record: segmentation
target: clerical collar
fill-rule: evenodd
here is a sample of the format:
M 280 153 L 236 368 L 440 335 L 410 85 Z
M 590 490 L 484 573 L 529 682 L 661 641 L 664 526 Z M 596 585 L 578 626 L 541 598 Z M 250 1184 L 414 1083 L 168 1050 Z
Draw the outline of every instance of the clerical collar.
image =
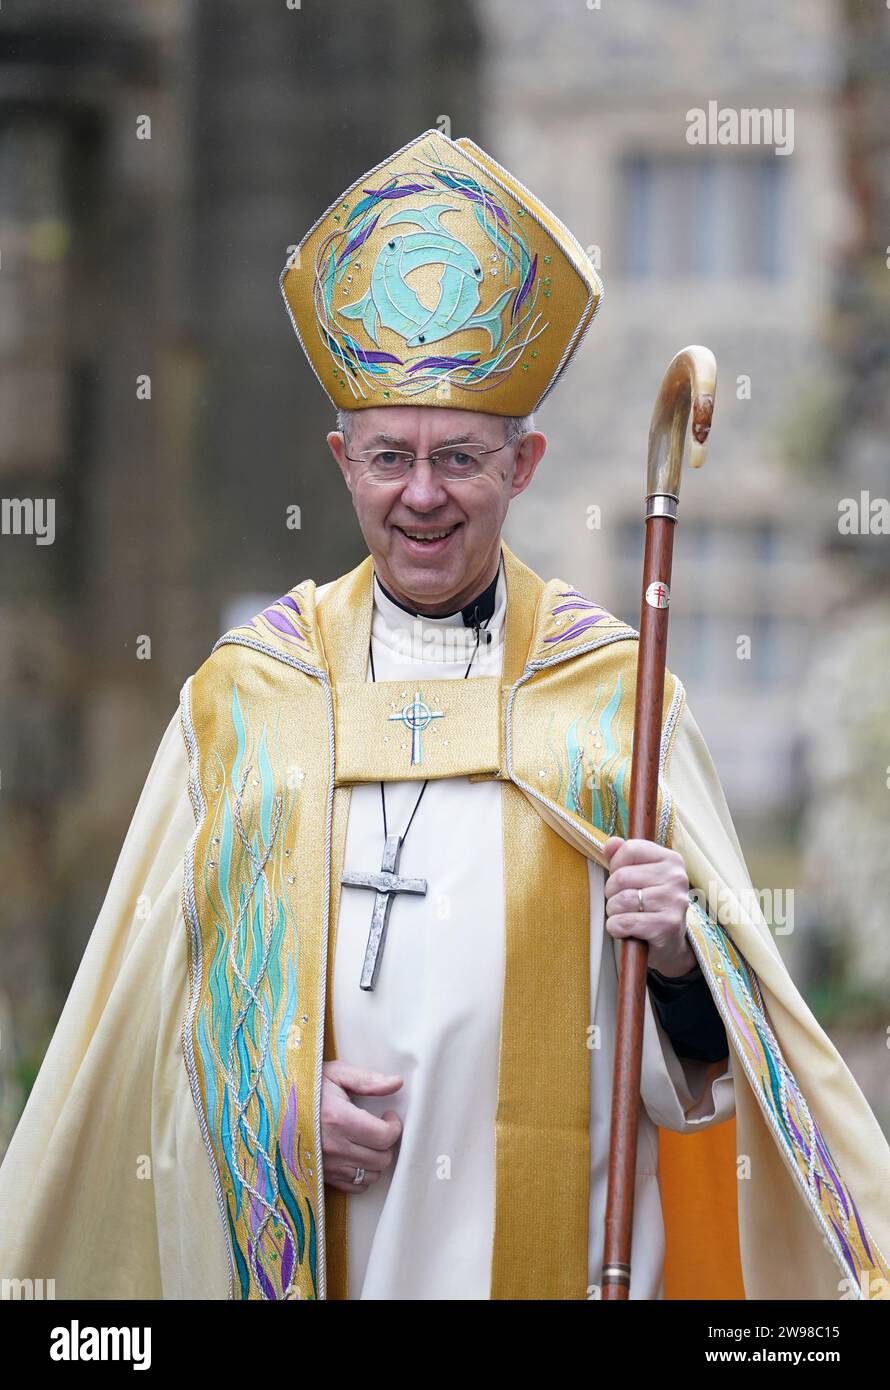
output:
M 434 621 L 441 618 L 453 618 L 460 612 L 465 627 L 473 627 L 484 623 L 492 618 L 495 610 L 497 589 L 501 568 L 500 564 L 490 584 L 478 595 L 466 605 L 449 613 L 436 615 L 431 619 L 430 615 L 421 615 L 394 597 L 382 582 L 375 570 L 375 579 L 384 595 L 399 608 L 412 616 Z

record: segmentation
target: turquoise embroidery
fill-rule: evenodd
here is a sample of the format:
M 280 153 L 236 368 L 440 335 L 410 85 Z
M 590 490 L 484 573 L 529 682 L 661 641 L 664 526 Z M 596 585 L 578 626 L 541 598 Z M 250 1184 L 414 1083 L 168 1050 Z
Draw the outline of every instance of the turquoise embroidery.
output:
M 426 230 L 420 233 L 396 235 L 381 248 L 371 273 L 371 288 L 357 303 L 344 305 L 340 311 L 343 318 L 360 319 L 368 336 L 376 345 L 380 323 L 404 337 L 408 347 L 427 345 L 468 328 L 485 327 L 494 349 L 502 336 L 501 313 L 515 292 L 507 289 L 487 312 L 476 315 L 484 273 L 475 252 L 438 222 L 441 215 L 452 210 L 448 204 L 437 204 L 425 209 L 405 209 L 395 213 L 380 225 L 398 223 L 418 225 Z M 426 266 L 441 266 L 439 299 L 433 309 L 427 309 L 404 278 L 413 271 Z
M 549 324 L 540 311 L 538 264 L 499 191 L 444 163 L 433 143 L 417 148 L 415 170 L 394 176 L 377 188 L 367 188 L 346 219 L 320 244 L 315 263 L 314 302 L 317 327 L 341 385 L 348 381 L 357 400 L 384 384 L 395 394 L 409 398 L 450 382 L 464 390 L 487 391 L 499 386 Z M 419 226 L 418 232 L 395 232 L 376 252 L 368 291 L 356 299 L 353 294 L 354 273 L 360 266 L 368 240 L 377 227 Z M 470 209 L 491 252 L 479 255 L 456 234 L 448 216 Z M 416 269 L 441 265 L 436 304 L 426 307 L 406 278 Z M 431 354 L 430 347 L 457 334 L 477 329 L 487 334 L 487 347 Z M 504 287 L 485 310 L 479 311 L 483 290 L 496 273 Z M 404 350 L 383 351 L 378 344 L 382 327 L 404 340 Z M 349 326 L 360 322 L 368 343 L 361 343 Z M 403 203 L 381 221 L 384 212 L 394 204 Z
M 602 694 L 602 685 L 597 688 L 593 707 L 585 719 L 578 717 L 565 730 L 563 756 L 558 759 L 555 797 L 569 811 L 583 818 L 606 835 L 626 834 L 629 821 L 627 794 L 630 771 L 630 757 L 620 757 L 613 731 L 614 720 L 621 703 L 621 679 L 620 674 L 611 696 L 602 707 L 598 719 L 596 713 Z M 589 731 L 594 726 L 601 742 L 594 742 Z
M 889 1273 L 887 1263 L 865 1226 L 850 1191 L 771 1028 L 757 976 L 716 919 L 704 909 L 695 890 L 690 890 L 690 900 L 700 931 L 690 936 L 711 989 L 765 1116 L 787 1158 L 809 1206 L 819 1222 L 838 1261 L 859 1294 L 875 1275 L 885 1282 Z
M 278 787 L 269 754 L 267 725 L 253 732 L 234 683 L 230 710 L 237 748 L 229 771 L 217 755 L 219 783 L 214 807 L 210 852 L 201 869 L 217 937 L 207 975 L 207 989 L 198 1004 L 195 1033 L 206 1085 L 206 1123 L 221 1159 L 222 1185 L 239 1296 L 281 1299 L 291 1296 L 293 1275 L 307 1261 L 313 1289 L 317 1292 L 317 1254 L 311 1176 L 302 1144 L 295 1086 L 286 1093 L 286 1052 L 293 1030 L 299 1030 L 298 989 L 299 929 L 282 884 L 291 868 L 283 839 L 296 808 L 297 791 Z M 233 884 L 239 885 L 237 903 L 232 896 Z

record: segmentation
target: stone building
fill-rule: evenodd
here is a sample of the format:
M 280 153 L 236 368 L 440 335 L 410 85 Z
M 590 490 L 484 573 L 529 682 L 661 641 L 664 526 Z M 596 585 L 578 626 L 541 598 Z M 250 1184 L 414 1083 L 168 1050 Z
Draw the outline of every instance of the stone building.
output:
M 279 594 L 310 573 L 326 579 L 356 563 L 364 551 L 323 440 L 333 415 L 305 366 L 280 297 L 278 278 L 290 248 L 343 185 L 386 152 L 437 121 L 446 93 L 469 128 L 478 124 L 477 23 L 466 0 L 440 7 L 340 0 L 334 5 L 244 4 L 237 0 L 163 0 L 125 5 L 104 0 L 33 1 L 0 11 L 0 495 L 11 503 L 54 503 L 53 544 L 23 523 L 0 534 L 0 871 L 4 884 L 0 940 L 3 1067 L 27 1090 L 93 927 L 136 800 L 183 681 L 206 657 L 235 595 L 262 589 Z
M 800 719 L 801 691 L 822 615 L 859 592 L 861 549 L 825 548 L 837 533 L 838 467 L 886 489 L 886 331 L 880 327 L 878 250 L 887 228 L 886 94 L 879 95 L 886 15 L 865 18 L 856 0 L 752 0 L 746 7 L 573 0 L 454 0 L 447 5 L 163 0 L 125 5 L 104 0 L 33 1 L 0 12 L 0 500 L 54 504 L 53 544 L 40 544 L 34 527 L 0 533 L 0 953 L 0 1068 L 25 1093 L 96 918 L 142 783 L 181 686 L 241 605 L 252 609 L 310 574 L 321 583 L 355 564 L 365 549 L 323 440 L 333 413 L 303 361 L 279 296 L 278 276 L 290 247 L 353 177 L 430 125 L 473 137 L 542 196 L 600 260 L 607 296 L 582 350 L 539 419 L 552 444 L 533 489 L 512 508 L 506 538 L 542 574 L 559 574 L 637 624 L 646 441 L 651 405 L 670 356 L 691 340 L 714 348 L 720 373 L 711 455 L 703 474 L 683 476 L 669 654 L 715 756 L 758 883 L 798 885 L 800 853 L 792 831 L 804 800 L 820 788 L 816 731 Z M 793 147 L 689 144 L 689 111 L 714 101 L 722 108 L 793 112 Z M 801 887 L 802 911 L 817 912 L 819 894 Z
M 834 582 L 820 551 L 826 508 L 834 510 L 833 492 L 811 476 L 798 488 L 786 449 L 809 405 L 809 381 L 825 372 L 824 313 L 847 204 L 834 106 L 843 74 L 839 14 L 830 0 L 776 5 L 760 0 L 740 10 L 703 1 L 669 9 L 651 0 L 629 6 L 535 5 L 532 0 L 489 0 L 479 9 L 485 20 L 489 73 L 485 136 L 492 151 L 536 190 L 600 260 L 605 287 L 603 306 L 561 387 L 539 414 L 552 443 L 539 485 L 514 507 L 510 534 L 534 565 L 567 578 L 637 626 L 639 621 L 646 449 L 650 413 L 664 371 L 675 352 L 692 341 L 710 346 L 718 361 L 718 387 L 710 456 L 701 474 L 683 469 L 668 660 L 683 680 L 737 814 L 742 818 L 782 817 L 798 792 L 796 690 L 811 634 L 814 589 L 824 597 Z M 782 155 L 773 144 L 689 144 L 689 112 L 714 100 L 719 108 L 793 111 L 793 147 Z

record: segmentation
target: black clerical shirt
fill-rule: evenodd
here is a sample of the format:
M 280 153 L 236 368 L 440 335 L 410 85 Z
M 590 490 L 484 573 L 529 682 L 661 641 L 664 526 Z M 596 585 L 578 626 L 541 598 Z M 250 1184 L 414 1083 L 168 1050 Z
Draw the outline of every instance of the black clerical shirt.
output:
M 647 981 L 654 1008 L 678 1056 L 709 1062 L 716 1061 L 728 1056 L 728 1042 L 724 1026 L 700 967 L 698 963 L 684 976 L 669 978 L 650 968 Z

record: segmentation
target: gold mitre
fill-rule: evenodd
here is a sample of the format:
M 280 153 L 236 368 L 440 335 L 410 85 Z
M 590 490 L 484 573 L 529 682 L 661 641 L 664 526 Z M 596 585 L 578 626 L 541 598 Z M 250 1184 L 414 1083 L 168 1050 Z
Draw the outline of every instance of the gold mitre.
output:
M 568 229 L 524 186 L 468 138 L 453 141 L 431 128 L 354 182 L 311 228 L 283 269 L 280 284 L 295 331 L 319 380 L 335 407 L 349 409 L 406 404 L 430 405 L 512 416 L 527 416 L 544 400 L 575 353 L 600 304 L 604 289 L 589 256 Z

